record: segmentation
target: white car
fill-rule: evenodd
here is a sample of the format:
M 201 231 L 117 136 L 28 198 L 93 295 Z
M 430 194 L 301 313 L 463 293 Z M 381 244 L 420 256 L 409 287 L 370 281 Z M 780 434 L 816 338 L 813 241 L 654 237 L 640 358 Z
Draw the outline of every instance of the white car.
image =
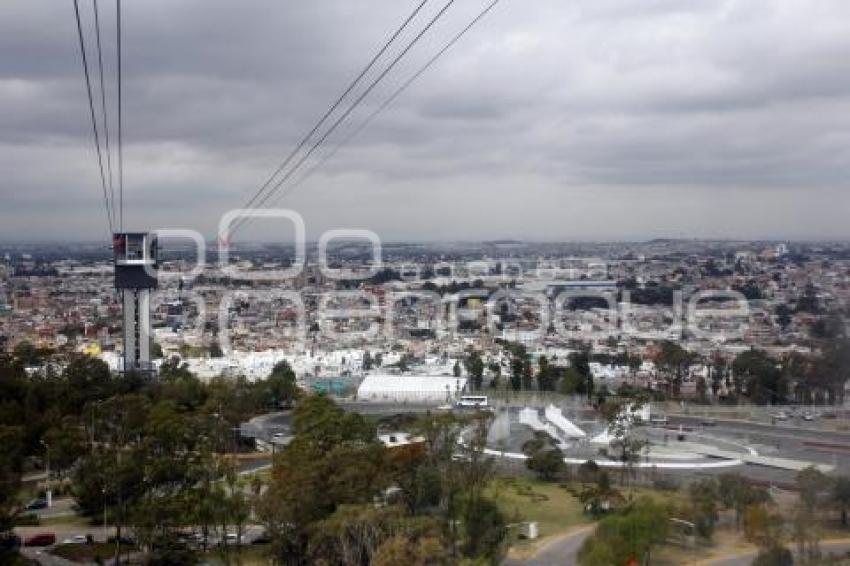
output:
M 62 544 L 85 544 L 89 541 L 85 535 L 76 535 L 71 538 L 65 539 L 62 542 Z

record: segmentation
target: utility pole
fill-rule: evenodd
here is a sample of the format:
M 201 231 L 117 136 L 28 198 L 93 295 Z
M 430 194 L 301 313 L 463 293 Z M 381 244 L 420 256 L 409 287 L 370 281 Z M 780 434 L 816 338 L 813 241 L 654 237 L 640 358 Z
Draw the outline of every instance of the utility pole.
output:
M 52 508 L 52 492 L 51 488 L 50 467 L 50 449 L 48 444 L 43 440 L 41 440 L 41 444 L 45 447 L 46 455 L 46 499 L 48 508 Z

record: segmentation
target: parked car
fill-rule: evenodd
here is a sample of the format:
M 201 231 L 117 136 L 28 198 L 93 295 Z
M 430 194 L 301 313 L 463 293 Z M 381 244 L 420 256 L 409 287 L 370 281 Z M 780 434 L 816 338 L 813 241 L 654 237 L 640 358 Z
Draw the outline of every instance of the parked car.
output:
M 121 545 L 132 546 L 135 544 L 134 540 L 126 536 L 122 536 L 120 540 Z M 118 542 L 118 538 L 115 535 L 108 537 L 107 542 L 110 544 L 115 544 Z
M 25 510 L 30 511 L 35 510 L 46 509 L 48 506 L 47 500 L 40 498 L 32 500 L 29 504 L 26 505 Z
M 35 534 L 29 537 L 24 540 L 24 546 L 48 546 L 52 545 L 56 543 L 56 537 L 54 533 L 48 532 Z
M 75 536 L 63 540 L 61 544 L 85 544 L 89 542 L 89 538 L 85 535 L 75 535 Z
M 804 412 L 803 419 L 806 421 L 813 421 L 815 420 L 815 416 L 814 414 L 810 412 L 806 412 L 805 414 Z
M 781 420 L 783 421 L 788 419 L 788 414 L 783 411 L 779 411 L 779 412 L 775 414 L 774 418 L 777 420 Z

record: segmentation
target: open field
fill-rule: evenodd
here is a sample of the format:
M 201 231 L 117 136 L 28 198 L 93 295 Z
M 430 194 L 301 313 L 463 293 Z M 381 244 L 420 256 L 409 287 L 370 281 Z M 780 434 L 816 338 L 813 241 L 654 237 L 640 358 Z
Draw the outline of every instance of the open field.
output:
M 533 555 L 550 541 L 571 531 L 592 523 L 592 518 L 583 513 L 581 503 L 564 488 L 555 483 L 548 483 L 526 478 L 496 478 L 488 489 L 488 493 L 497 503 L 511 524 L 532 521 L 538 522 L 539 538 L 531 542 L 525 538 L 526 529 L 521 525 L 516 525 L 510 529 L 509 536 L 512 557 L 521 558 Z

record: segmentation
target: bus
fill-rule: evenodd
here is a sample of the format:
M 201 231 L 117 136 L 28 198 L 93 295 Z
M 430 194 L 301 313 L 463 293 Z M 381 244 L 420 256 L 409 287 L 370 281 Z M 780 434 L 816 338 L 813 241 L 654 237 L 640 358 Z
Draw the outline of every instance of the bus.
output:
M 488 400 L 487 396 L 476 396 L 469 395 L 465 396 L 462 396 L 457 400 L 456 405 L 459 408 L 484 408 L 488 407 Z

